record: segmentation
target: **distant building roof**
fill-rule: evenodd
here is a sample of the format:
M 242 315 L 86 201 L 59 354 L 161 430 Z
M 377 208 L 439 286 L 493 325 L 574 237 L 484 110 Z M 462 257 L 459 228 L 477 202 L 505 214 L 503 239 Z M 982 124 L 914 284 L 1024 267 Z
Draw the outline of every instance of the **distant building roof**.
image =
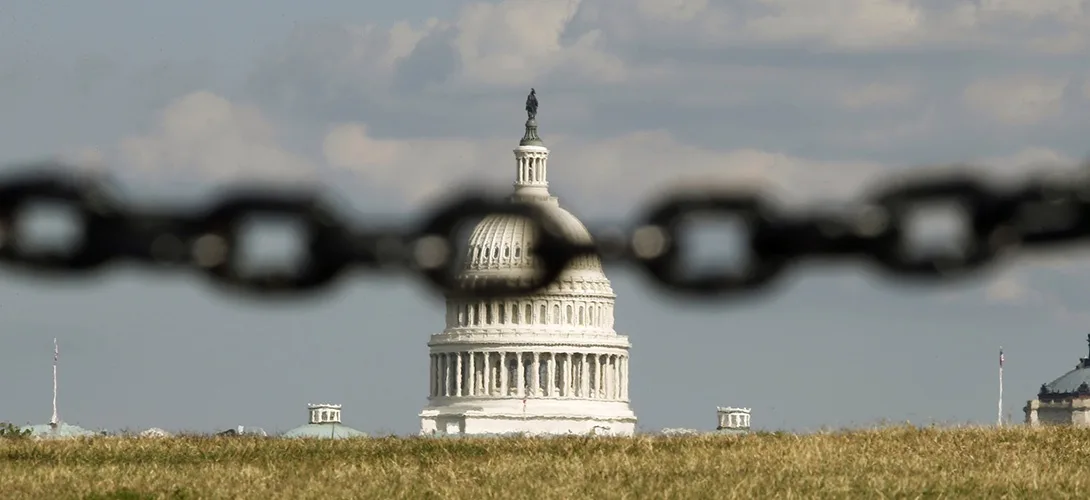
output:
M 143 431 L 139 433 L 139 437 L 149 437 L 154 438 L 165 437 L 169 437 L 172 435 L 170 433 L 162 429 L 153 427 Z
M 316 424 L 309 424 L 309 423 L 290 430 L 284 433 L 283 437 L 292 438 L 328 438 L 339 439 L 357 437 L 367 437 L 366 433 L 357 430 L 343 425 L 334 423 Z
M 46 439 L 60 439 L 84 437 L 94 436 L 98 434 L 78 426 L 60 422 L 55 427 L 50 424 L 39 424 L 21 427 L 22 430 L 31 430 L 31 438 Z
M 240 425 L 235 428 L 229 429 L 216 433 L 217 436 L 234 436 L 249 435 L 267 437 L 267 433 L 261 427 L 249 427 Z
M 1081 358 L 1075 368 L 1049 383 L 1042 386 L 1039 396 L 1048 394 L 1057 395 L 1065 395 L 1079 393 L 1090 392 L 1086 386 L 1090 384 L 1090 357 L 1086 358 Z M 1087 338 L 1088 345 L 1090 345 L 1090 334 Z
M 313 438 L 340 439 L 358 437 L 366 437 L 366 433 L 341 425 L 341 418 L 342 406 L 338 404 L 322 403 L 318 404 L 307 404 L 309 418 L 308 423 L 290 430 L 282 435 L 287 438 Z

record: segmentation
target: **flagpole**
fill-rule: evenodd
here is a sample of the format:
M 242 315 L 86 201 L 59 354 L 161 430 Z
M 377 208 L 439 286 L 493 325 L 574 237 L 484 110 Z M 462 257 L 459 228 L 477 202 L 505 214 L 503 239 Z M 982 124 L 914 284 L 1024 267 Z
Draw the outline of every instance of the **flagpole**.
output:
M 55 347 L 53 369 L 53 399 L 52 403 L 53 407 L 53 411 L 50 424 L 55 426 L 59 421 L 57 409 L 57 365 L 59 354 L 59 350 L 57 340 L 58 339 L 54 338 L 54 345 Z
M 999 362 L 999 394 L 998 403 L 997 426 L 1002 428 L 1002 414 L 1003 406 L 1002 402 L 1003 390 L 1003 368 L 1004 356 L 1002 347 L 1000 347 Z

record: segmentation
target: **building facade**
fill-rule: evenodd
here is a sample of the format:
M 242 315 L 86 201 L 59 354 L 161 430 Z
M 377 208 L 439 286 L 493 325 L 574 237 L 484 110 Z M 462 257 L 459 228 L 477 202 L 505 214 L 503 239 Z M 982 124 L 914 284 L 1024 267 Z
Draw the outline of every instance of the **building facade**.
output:
M 1026 424 L 1031 426 L 1050 425 L 1072 425 L 1082 427 L 1090 426 L 1090 354 L 1087 358 L 1080 358 L 1076 367 L 1050 383 L 1042 384 L 1036 399 L 1030 400 L 1024 408 Z M 1090 346 L 1090 334 L 1086 339 Z
M 629 339 L 614 330 L 614 293 L 598 257 L 583 257 L 573 262 L 551 286 L 531 296 L 485 301 L 448 297 L 446 304 L 446 329 L 430 338 L 428 406 L 420 413 L 422 434 L 491 435 L 516 434 L 584 434 L 633 435 L 636 419 L 629 403 Z M 467 286 L 482 278 L 521 278 L 536 272 L 532 256 L 534 229 L 524 217 L 494 215 L 483 218 L 471 233 L 459 277 Z M 549 151 L 537 133 L 536 101 L 531 94 L 534 109 L 526 123 L 524 136 L 515 150 L 516 177 L 512 200 L 519 203 L 535 203 L 548 211 L 566 238 L 589 243 L 592 235 L 574 215 L 560 207 L 557 198 L 549 193 L 547 180 Z

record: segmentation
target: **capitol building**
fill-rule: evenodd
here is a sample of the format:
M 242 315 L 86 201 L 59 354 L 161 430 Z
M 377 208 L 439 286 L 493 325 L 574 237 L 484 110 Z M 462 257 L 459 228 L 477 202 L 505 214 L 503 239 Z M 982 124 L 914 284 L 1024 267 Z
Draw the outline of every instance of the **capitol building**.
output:
M 578 258 L 547 288 L 529 296 L 479 301 L 450 296 L 446 300 L 446 328 L 430 337 L 428 404 L 420 414 L 422 435 L 578 434 L 633 435 L 637 421 L 629 400 L 629 339 L 613 330 L 615 294 L 597 256 Z M 483 218 L 472 231 L 458 278 L 468 286 L 478 280 L 507 276 L 514 278 L 535 273 L 531 250 L 534 244 L 534 228 L 526 218 L 510 215 L 493 215 Z M 548 189 L 548 149 L 538 134 L 536 118 L 537 102 L 533 90 L 527 101 L 528 118 L 524 135 L 514 151 L 515 163 L 514 202 L 538 204 L 553 216 L 563 234 L 575 241 L 590 242 L 591 234 L 575 216 L 562 208 Z

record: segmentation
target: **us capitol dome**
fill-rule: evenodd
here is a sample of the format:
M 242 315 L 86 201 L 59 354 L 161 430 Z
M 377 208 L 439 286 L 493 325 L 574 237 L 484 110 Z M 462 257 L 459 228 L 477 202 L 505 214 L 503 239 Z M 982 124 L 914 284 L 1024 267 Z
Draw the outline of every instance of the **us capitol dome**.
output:
M 494 300 L 479 300 L 448 296 L 446 300 L 446 328 L 430 337 L 429 385 L 428 404 L 420 415 L 422 435 L 584 434 L 633 435 L 636 419 L 629 402 L 629 339 L 613 330 L 615 294 L 597 256 L 586 256 L 573 261 L 554 284 L 532 295 Z M 511 215 L 485 216 L 471 232 L 458 279 L 465 285 L 500 276 L 522 277 L 536 272 L 530 250 L 534 243 L 534 229 L 527 219 Z M 512 202 L 537 204 L 548 211 L 567 238 L 588 243 L 592 237 L 586 227 L 548 192 L 548 151 L 538 134 L 536 119 L 537 101 L 533 89 L 525 106 L 529 116 L 522 139 L 514 151 L 516 170 Z

